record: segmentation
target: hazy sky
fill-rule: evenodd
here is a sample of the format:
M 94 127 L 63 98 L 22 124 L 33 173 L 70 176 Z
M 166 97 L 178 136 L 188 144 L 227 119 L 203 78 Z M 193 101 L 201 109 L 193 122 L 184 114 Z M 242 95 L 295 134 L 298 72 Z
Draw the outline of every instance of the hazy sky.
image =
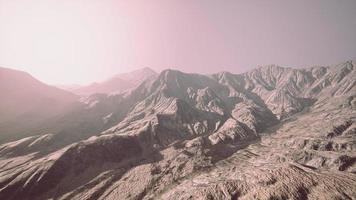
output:
M 174 68 L 189 72 L 209 73 L 225 70 L 233 72 L 243 72 L 258 65 L 275 64 L 286 66 L 301 66 L 334 64 L 345 60 L 356 59 L 356 0 L 248 0 L 244 1 L 232 0 L 109 0 L 0 0 L 0 66 L 27 71 L 46 83 L 55 84 L 86 83 L 107 78 L 116 73 L 125 72 L 144 67 L 150 67 L 158 71 L 167 68 Z

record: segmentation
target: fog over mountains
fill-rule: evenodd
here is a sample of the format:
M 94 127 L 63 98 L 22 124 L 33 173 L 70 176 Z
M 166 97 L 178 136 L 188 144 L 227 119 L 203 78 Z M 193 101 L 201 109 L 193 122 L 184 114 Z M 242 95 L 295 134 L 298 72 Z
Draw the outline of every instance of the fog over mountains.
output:
M 69 89 L 69 91 L 79 95 L 89 95 L 97 93 L 119 93 L 132 88 L 136 87 L 144 80 L 156 77 L 157 73 L 148 67 L 136 70 L 129 73 L 119 74 L 105 81 L 98 83 L 93 83 L 87 86 L 80 87 L 80 86 L 73 88 Z
M 356 198 L 356 61 L 347 61 L 334 66 L 319 66 L 296 69 L 272 65 L 259 67 L 242 74 L 223 72 L 209 75 L 193 74 L 167 69 L 158 74 L 148 68 L 116 76 L 106 81 L 68 91 L 43 84 L 26 73 L 3 68 L 0 71 L 0 199 L 352 199 Z

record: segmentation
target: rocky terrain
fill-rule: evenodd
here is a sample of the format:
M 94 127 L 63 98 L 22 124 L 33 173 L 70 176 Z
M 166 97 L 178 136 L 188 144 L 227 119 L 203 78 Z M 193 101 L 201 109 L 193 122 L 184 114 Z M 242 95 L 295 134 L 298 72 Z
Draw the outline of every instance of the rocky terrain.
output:
M 131 107 L 136 101 L 129 101 L 129 98 L 124 98 L 124 93 L 117 94 L 105 93 L 100 93 L 103 88 L 109 92 L 122 91 L 127 91 L 138 85 L 147 79 L 152 79 L 157 75 L 153 70 L 146 68 L 123 74 L 119 74 L 105 82 L 96 84 L 99 87 L 91 88 L 86 87 L 80 88 L 92 94 L 87 96 L 77 91 L 77 95 L 59 88 L 47 85 L 37 80 L 29 74 L 25 72 L 4 68 L 0 68 L 0 91 L 2 100 L 0 103 L 0 144 L 29 136 L 53 134 L 56 147 L 63 146 L 81 140 L 105 130 L 116 124 L 124 118 Z
M 28 137 L 0 145 L 0 199 L 356 199 L 356 76 L 355 61 L 348 61 L 335 66 L 319 66 L 302 69 L 285 68 L 273 65 L 260 67 L 244 74 L 234 74 L 226 72 L 210 75 L 188 74 L 173 70 L 165 70 L 156 77 L 147 79 L 133 89 L 116 94 L 98 94 L 82 99 L 81 107 L 72 114 L 62 118 L 91 125 L 79 133 L 90 132 L 79 137 L 78 126 L 64 126 L 61 133 L 47 133 Z M 58 145 L 59 138 L 66 141 Z

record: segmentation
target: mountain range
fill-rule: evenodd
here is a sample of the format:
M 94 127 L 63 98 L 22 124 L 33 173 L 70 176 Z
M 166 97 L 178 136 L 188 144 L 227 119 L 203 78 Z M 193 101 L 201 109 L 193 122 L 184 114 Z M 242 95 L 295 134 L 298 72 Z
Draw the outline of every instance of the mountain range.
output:
M 85 96 L 91 95 L 97 93 L 120 93 L 126 90 L 131 89 L 138 86 L 142 81 L 151 78 L 155 78 L 157 75 L 157 73 L 151 69 L 146 67 L 146 68 L 139 69 L 128 73 L 118 74 L 105 81 L 97 83 L 96 82 L 89 85 L 88 86 L 62 87 L 78 95 L 87 95 Z
M 356 61 L 349 61 L 333 66 L 317 66 L 299 69 L 281 67 L 275 65 L 263 66 L 241 74 L 225 72 L 208 75 L 186 73 L 169 69 L 157 74 L 148 68 L 115 77 L 101 83 L 78 89 L 74 94 L 39 82 L 27 74 L 6 69 L 0 72 L 5 86 L 1 86 L 2 98 L 13 99 L 22 98 L 11 106 L 1 101 L 1 112 L 11 116 L 12 122 L 4 121 L 9 129 L 0 128 L 0 137 L 4 139 L 0 147 L 0 199 L 352 199 L 356 198 L 356 86 Z M 15 131 L 6 131 L 22 121 L 23 111 L 30 112 L 26 107 L 22 108 L 25 98 L 30 102 L 25 105 L 36 110 L 43 110 L 36 101 L 51 100 L 46 105 L 51 108 L 58 108 L 36 122 Z M 31 81 L 20 85 L 14 89 L 11 76 L 3 74 L 6 70 L 15 77 L 21 74 Z M 21 108 L 11 110 L 6 107 Z M 32 101 L 34 97 L 41 100 Z M 80 98 L 76 95 L 86 95 Z

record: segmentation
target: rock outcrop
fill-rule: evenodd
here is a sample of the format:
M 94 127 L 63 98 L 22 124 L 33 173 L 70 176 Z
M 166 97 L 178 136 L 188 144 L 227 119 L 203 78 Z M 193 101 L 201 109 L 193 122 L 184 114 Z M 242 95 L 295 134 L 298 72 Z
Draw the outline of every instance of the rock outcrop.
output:
M 148 79 L 134 89 L 119 94 L 91 96 L 85 99 L 82 114 L 88 113 L 100 113 L 101 119 L 108 125 L 96 134 L 87 134 L 89 138 L 63 147 L 56 145 L 57 137 L 68 137 L 64 134 L 51 134 L 40 136 L 34 136 L 0 146 L 0 199 L 212 199 L 356 199 L 355 153 L 356 121 L 356 112 L 355 61 L 349 61 L 336 66 L 296 69 L 273 66 L 261 67 L 246 73 L 237 75 L 226 72 L 210 75 L 188 74 L 173 70 L 165 70 L 156 79 Z M 85 123 L 94 122 L 90 118 Z

